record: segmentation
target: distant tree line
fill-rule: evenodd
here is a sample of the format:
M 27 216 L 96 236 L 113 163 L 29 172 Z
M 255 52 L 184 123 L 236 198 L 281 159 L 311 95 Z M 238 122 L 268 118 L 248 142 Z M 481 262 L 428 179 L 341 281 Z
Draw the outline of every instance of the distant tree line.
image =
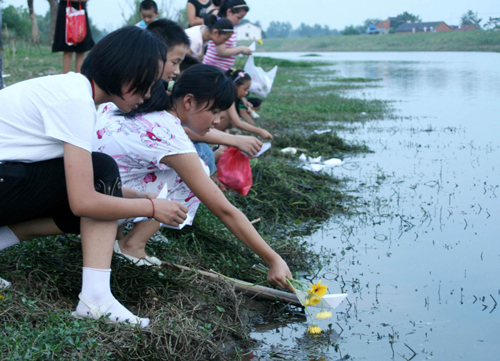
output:
M 263 37 L 272 38 L 285 38 L 310 37 L 340 35 L 356 35 L 365 34 L 371 25 L 375 25 L 383 19 L 373 18 L 368 18 L 360 25 L 347 25 L 343 30 L 331 29 L 326 25 L 315 24 L 311 26 L 303 23 L 298 27 L 294 29 L 290 22 L 272 21 L 263 33 Z M 423 22 L 420 16 L 408 12 L 404 12 L 394 17 L 390 17 L 390 33 L 393 33 L 401 25 L 408 22 L 413 23 Z M 469 10 L 460 17 L 460 25 L 475 25 L 478 29 L 482 29 L 481 24 L 482 20 L 475 11 Z M 484 25 L 484 29 L 500 30 L 500 18 L 490 18 L 488 23 Z M 260 26 L 259 21 L 255 24 Z

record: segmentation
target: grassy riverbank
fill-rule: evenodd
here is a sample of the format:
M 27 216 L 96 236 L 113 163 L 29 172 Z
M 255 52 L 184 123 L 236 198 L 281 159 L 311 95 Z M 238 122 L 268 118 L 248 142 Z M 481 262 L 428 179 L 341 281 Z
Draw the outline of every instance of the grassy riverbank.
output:
M 257 51 L 268 52 L 324 52 L 328 51 L 347 52 L 380 51 L 458 51 L 500 52 L 500 32 L 484 31 L 470 31 L 466 32 L 451 32 L 429 33 L 405 34 L 342 36 L 331 36 L 323 37 L 264 39 L 264 45 L 257 45 Z
M 51 237 L 25 242 L 0 253 L 0 275 L 14 282 L 11 290 L 0 292 L 0 351 L 0 359 L 50 360 L 55 359 L 180 360 L 237 359 L 254 344 L 247 336 L 254 316 L 282 312 L 282 305 L 270 303 L 255 303 L 234 292 L 232 285 L 203 280 L 194 272 L 181 273 L 165 268 L 141 268 L 131 265 L 119 257 L 113 259 L 112 288 L 116 297 L 140 316 L 152 318 L 152 327 L 143 330 L 125 326 L 115 327 L 99 322 L 74 320 L 68 315 L 75 308 L 81 281 L 81 247 L 76 236 Z M 377 85 L 371 79 L 340 79 L 333 70 L 319 69 L 306 62 L 298 63 L 262 58 L 260 64 L 266 67 L 279 63 L 280 67 L 272 94 L 265 100 L 259 124 L 271 130 L 276 138 L 270 151 L 260 158 L 252 160 L 254 184 L 249 195 L 243 197 L 235 193 L 227 193 L 228 198 L 251 219 L 262 219 L 254 225 L 263 236 L 286 260 L 293 271 L 313 275 L 322 259 L 299 236 L 310 234 L 336 213 L 350 213 L 350 201 L 342 191 L 342 181 L 330 175 L 302 170 L 297 156 L 285 155 L 278 149 L 291 146 L 303 149 L 308 155 L 343 158 L 353 153 L 370 151 L 364 144 L 350 143 L 336 135 L 337 120 L 357 121 L 381 118 L 391 110 L 385 102 L 343 97 L 343 90 Z M 194 225 L 181 231 L 166 230 L 156 236 L 148 246 L 148 252 L 164 260 L 198 269 L 213 270 L 229 276 L 253 282 L 264 282 L 263 276 L 251 270 L 252 265 L 261 261 L 238 241 L 203 205 L 198 212 Z M 7 85 L 36 75 L 60 72 L 60 57 L 50 53 L 49 48 L 20 46 L 14 52 L 7 52 Z M 315 135 L 312 129 L 333 129 L 330 133 Z

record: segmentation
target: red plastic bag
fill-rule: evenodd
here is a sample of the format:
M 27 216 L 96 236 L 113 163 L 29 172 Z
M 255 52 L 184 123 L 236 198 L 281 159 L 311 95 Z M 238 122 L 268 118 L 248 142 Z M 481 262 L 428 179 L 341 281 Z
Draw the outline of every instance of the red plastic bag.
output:
M 221 156 L 217 164 L 217 176 L 219 181 L 228 188 L 236 191 L 244 196 L 247 195 L 253 183 L 252 172 L 250 164 L 249 157 L 245 155 L 239 150 L 233 147 L 229 147 Z
M 81 2 L 79 5 L 79 10 L 74 9 L 71 5 L 69 0 L 68 0 L 66 10 L 66 43 L 71 46 L 72 45 L 78 45 L 83 41 L 87 34 L 86 20 L 85 11 L 82 7 Z

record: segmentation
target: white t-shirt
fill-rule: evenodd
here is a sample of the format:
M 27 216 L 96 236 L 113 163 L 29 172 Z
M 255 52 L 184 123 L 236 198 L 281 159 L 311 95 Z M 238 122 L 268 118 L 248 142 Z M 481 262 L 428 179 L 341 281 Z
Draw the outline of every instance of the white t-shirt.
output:
M 51 76 L 33 79 L 14 84 L 0 91 L 0 161 L 36 162 L 63 157 L 63 142 L 74 145 L 90 152 L 92 148 L 92 136 L 94 128 L 96 115 L 91 86 L 87 78 L 81 74 L 69 73 L 68 74 Z
M 196 58 L 201 58 L 203 55 L 204 46 L 208 43 L 207 42 L 203 43 L 202 33 L 202 29 L 204 28 L 208 28 L 204 25 L 200 25 L 198 26 L 194 26 L 185 30 L 185 31 L 188 36 L 190 40 L 190 48 L 193 53 L 193 56 L 198 57 Z
M 194 195 L 174 170 L 165 164 L 161 163 L 162 157 L 180 154 L 196 153 L 196 149 L 184 130 L 179 119 L 164 111 L 141 114 L 132 119 L 128 119 L 115 113 L 119 109 L 112 103 L 107 103 L 100 106 L 97 112 L 97 120 L 93 146 L 94 151 L 105 153 L 114 158 L 118 165 L 123 186 L 145 192 L 160 193 L 166 185 L 168 189 L 167 199 L 178 201 L 189 209 L 188 215 L 194 217 L 200 202 Z M 208 175 L 208 166 L 200 159 Z

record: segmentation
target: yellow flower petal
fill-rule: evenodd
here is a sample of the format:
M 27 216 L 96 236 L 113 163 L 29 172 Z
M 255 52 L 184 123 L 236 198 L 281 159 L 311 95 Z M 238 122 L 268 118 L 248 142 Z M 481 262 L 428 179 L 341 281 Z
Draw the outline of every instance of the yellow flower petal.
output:
M 0 300 L 6 298 L 2 295 L 0 295 Z
M 309 294 L 305 299 L 305 306 L 315 306 L 321 302 L 321 298 L 315 294 L 313 293 L 311 294 Z
M 326 285 L 321 285 L 321 280 L 316 284 L 312 284 L 310 285 L 311 289 L 310 290 L 320 297 L 322 297 L 326 294 L 328 286 Z
M 322 332 L 321 328 L 316 324 L 313 324 L 309 326 L 308 331 L 311 334 L 318 334 Z
M 318 319 L 327 319 L 332 317 L 332 312 L 328 311 L 322 311 L 314 315 Z

